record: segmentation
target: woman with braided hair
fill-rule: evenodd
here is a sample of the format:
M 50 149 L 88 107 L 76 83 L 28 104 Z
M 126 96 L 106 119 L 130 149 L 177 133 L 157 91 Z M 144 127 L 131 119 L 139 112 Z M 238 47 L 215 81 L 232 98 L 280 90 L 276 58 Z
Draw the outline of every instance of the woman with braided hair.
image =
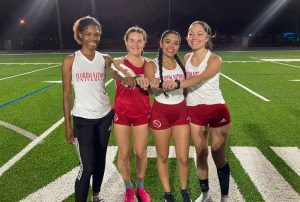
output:
M 213 36 L 210 26 L 206 23 L 202 21 L 195 21 L 189 26 L 187 40 L 188 44 L 193 52 L 186 54 L 184 60 L 188 78 L 178 83 L 170 81 L 165 85 L 165 89 L 188 88 L 187 102 L 188 114 L 190 118 L 191 134 L 195 147 L 197 158 L 197 166 L 201 195 L 195 202 L 203 202 L 210 201 L 208 177 L 208 164 L 207 160 L 209 151 L 208 144 L 208 136 L 210 136 L 211 144 L 211 152 L 217 171 L 221 193 L 221 202 L 225 202 L 229 200 L 229 190 L 230 168 L 226 156 L 226 150 L 228 137 L 230 129 L 230 114 L 219 87 L 219 79 L 222 63 L 222 59 L 217 55 L 211 51 L 212 47 L 212 40 Z
M 187 188 L 187 181 L 189 170 L 189 162 L 188 158 L 189 152 L 189 143 L 190 131 L 183 88 L 168 92 L 158 91 L 155 92 L 155 98 L 150 115 L 150 125 L 156 147 L 157 157 L 157 165 L 158 171 L 164 192 L 164 200 L 167 202 L 175 201 L 170 188 L 168 169 L 168 161 L 169 149 L 171 137 L 173 138 L 175 145 L 176 155 L 179 166 L 180 186 L 182 196 L 184 202 L 190 202 L 191 200 Z M 145 70 L 145 75 L 150 82 L 150 86 L 155 89 L 160 87 L 164 88 L 164 81 L 171 80 L 178 82 L 184 79 L 186 75 L 184 67 L 177 55 L 180 46 L 181 38 L 178 32 L 171 30 L 167 30 L 162 34 L 160 42 L 159 57 L 147 63 Z

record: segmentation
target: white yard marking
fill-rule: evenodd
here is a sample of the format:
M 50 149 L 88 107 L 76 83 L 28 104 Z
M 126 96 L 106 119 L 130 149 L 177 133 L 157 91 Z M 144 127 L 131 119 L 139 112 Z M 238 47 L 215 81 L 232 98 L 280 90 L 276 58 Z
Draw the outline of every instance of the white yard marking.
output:
M 220 201 L 220 197 L 221 193 L 220 189 L 219 184 L 216 167 L 214 163 L 210 151 L 209 153 L 208 163 L 209 165 L 209 178 L 210 190 L 210 194 L 212 197 L 213 201 Z M 245 201 L 245 200 L 239 190 L 237 185 L 232 177 L 230 177 L 230 194 L 229 192 L 230 197 L 230 201 L 241 201 L 239 202 Z M 150 158 L 155 158 L 157 157 L 155 147 L 153 146 L 148 146 L 147 149 L 147 157 Z M 193 146 L 190 146 L 189 153 L 189 158 L 193 158 L 195 162 L 195 167 L 196 165 L 196 155 L 195 150 Z M 169 151 L 169 158 L 176 158 L 175 148 L 174 146 L 170 146 Z M 197 178 L 197 176 L 194 177 Z
M 35 139 L 25 147 L 25 148 L 12 158 L 0 168 L 0 178 L 4 172 L 5 172 L 12 166 L 17 162 L 24 156 L 32 149 L 44 139 L 53 131 L 58 127 L 64 122 L 64 117 L 63 117 L 53 125 L 46 131 L 37 138 Z M 112 79 L 111 79 L 104 85 L 106 86 L 114 80 Z
M 275 168 L 256 147 L 231 147 L 231 149 L 240 162 L 243 168 L 249 176 L 266 202 L 280 201 L 299 202 L 300 200 L 300 196 L 288 183 L 279 173 Z
M 266 59 L 262 58 L 258 58 L 263 61 L 276 62 L 300 62 L 300 59 L 298 58 L 294 59 L 280 58 L 274 58 L 272 59 L 268 58 Z M 257 59 L 256 57 L 255 59 Z
M 29 72 L 21 73 L 23 74 L 18 74 L 16 75 L 3 78 L 0 78 L 0 82 L 2 80 L 4 80 L 16 77 L 25 75 L 36 72 L 45 70 L 59 66 L 60 65 L 56 65 L 48 67 L 35 70 Z
M 271 148 L 279 157 L 283 159 L 286 164 L 299 176 L 300 176 L 300 149 L 299 149 L 296 147 L 271 147 Z
M 5 127 L 18 133 L 32 140 L 36 139 L 37 137 L 37 136 L 30 132 L 16 126 L 0 120 L 0 125 Z
M 42 82 L 49 83 L 62 83 L 62 81 L 44 81 Z
M 62 201 L 67 198 L 74 193 L 74 186 L 75 180 L 79 170 L 79 166 L 78 166 L 49 184 L 48 185 L 29 195 L 21 201 L 23 202 L 42 201 L 49 202 L 58 201 Z M 106 170 L 103 181 L 100 195 L 104 198 L 105 201 L 122 201 L 123 197 L 124 190 L 125 190 L 123 181 L 121 176 L 113 162 L 117 153 L 117 147 L 115 146 L 108 147 L 106 165 Z
M 282 65 L 289 66 L 293 67 L 300 68 L 300 66 L 293 65 L 289 64 L 281 63 L 282 62 L 287 62 L 296 61 L 300 61 L 300 59 L 268 59 L 260 58 L 250 57 L 250 58 L 258 60 L 256 59 L 259 59 L 260 60 L 269 62 Z
M 53 65 L 57 64 L 58 65 L 62 63 L 0 63 L 0 65 L 52 65 L 55 64 Z
M 244 89 L 255 96 L 267 102 L 272 101 L 268 99 L 261 95 L 257 93 L 245 86 L 229 77 L 221 73 L 219 74 L 221 75 L 232 82 Z
M 61 124 L 64 122 L 64 118 L 61 119 L 53 125 L 41 135 L 35 139 L 30 143 L 21 151 L 6 163 L 0 168 L 0 178 L 4 172 L 5 172 L 12 166 L 17 162 L 32 149 L 37 145 L 53 131 Z
M 300 81 L 300 80 L 288 80 L 291 81 L 296 82 Z

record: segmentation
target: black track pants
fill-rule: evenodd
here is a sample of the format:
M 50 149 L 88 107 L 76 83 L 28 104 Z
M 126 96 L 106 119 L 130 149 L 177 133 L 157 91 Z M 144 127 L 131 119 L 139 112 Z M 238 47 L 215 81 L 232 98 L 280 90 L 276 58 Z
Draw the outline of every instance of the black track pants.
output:
M 77 117 L 73 117 L 74 121 L 74 129 L 75 143 L 77 151 L 79 155 L 80 164 L 80 168 L 75 184 L 75 202 L 86 202 L 87 199 L 91 176 L 93 176 L 92 185 L 93 192 L 96 193 L 100 191 L 105 169 L 106 152 L 111 130 L 112 122 L 114 116 L 114 112 L 113 110 L 104 117 L 100 119 L 88 119 Z

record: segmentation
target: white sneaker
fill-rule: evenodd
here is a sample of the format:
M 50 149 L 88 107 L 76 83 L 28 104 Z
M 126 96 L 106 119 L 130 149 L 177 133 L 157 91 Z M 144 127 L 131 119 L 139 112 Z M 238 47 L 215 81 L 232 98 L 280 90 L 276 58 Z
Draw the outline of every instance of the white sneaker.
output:
M 208 192 L 202 192 L 200 196 L 199 195 L 199 199 L 198 197 L 195 202 L 212 202 L 212 200 Z
M 221 198 L 220 202 L 228 202 L 229 200 L 229 196 L 227 195 L 222 195 Z
M 104 199 L 103 199 L 98 195 L 94 196 L 92 196 L 91 201 L 94 202 L 104 202 Z

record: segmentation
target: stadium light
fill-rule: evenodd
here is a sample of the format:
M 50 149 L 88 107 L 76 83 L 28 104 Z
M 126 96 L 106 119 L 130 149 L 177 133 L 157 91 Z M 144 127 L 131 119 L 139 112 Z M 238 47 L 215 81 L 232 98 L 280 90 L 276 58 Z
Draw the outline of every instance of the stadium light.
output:
M 19 25 L 23 26 L 24 25 L 26 24 L 26 20 L 24 19 L 20 19 L 19 21 Z
M 279 12 L 279 10 L 283 8 L 289 0 L 275 0 L 270 6 L 264 10 L 262 14 L 248 27 L 245 32 L 246 35 L 252 34 L 252 35 L 257 33 L 267 22 L 271 20 L 271 19 L 275 14 Z

